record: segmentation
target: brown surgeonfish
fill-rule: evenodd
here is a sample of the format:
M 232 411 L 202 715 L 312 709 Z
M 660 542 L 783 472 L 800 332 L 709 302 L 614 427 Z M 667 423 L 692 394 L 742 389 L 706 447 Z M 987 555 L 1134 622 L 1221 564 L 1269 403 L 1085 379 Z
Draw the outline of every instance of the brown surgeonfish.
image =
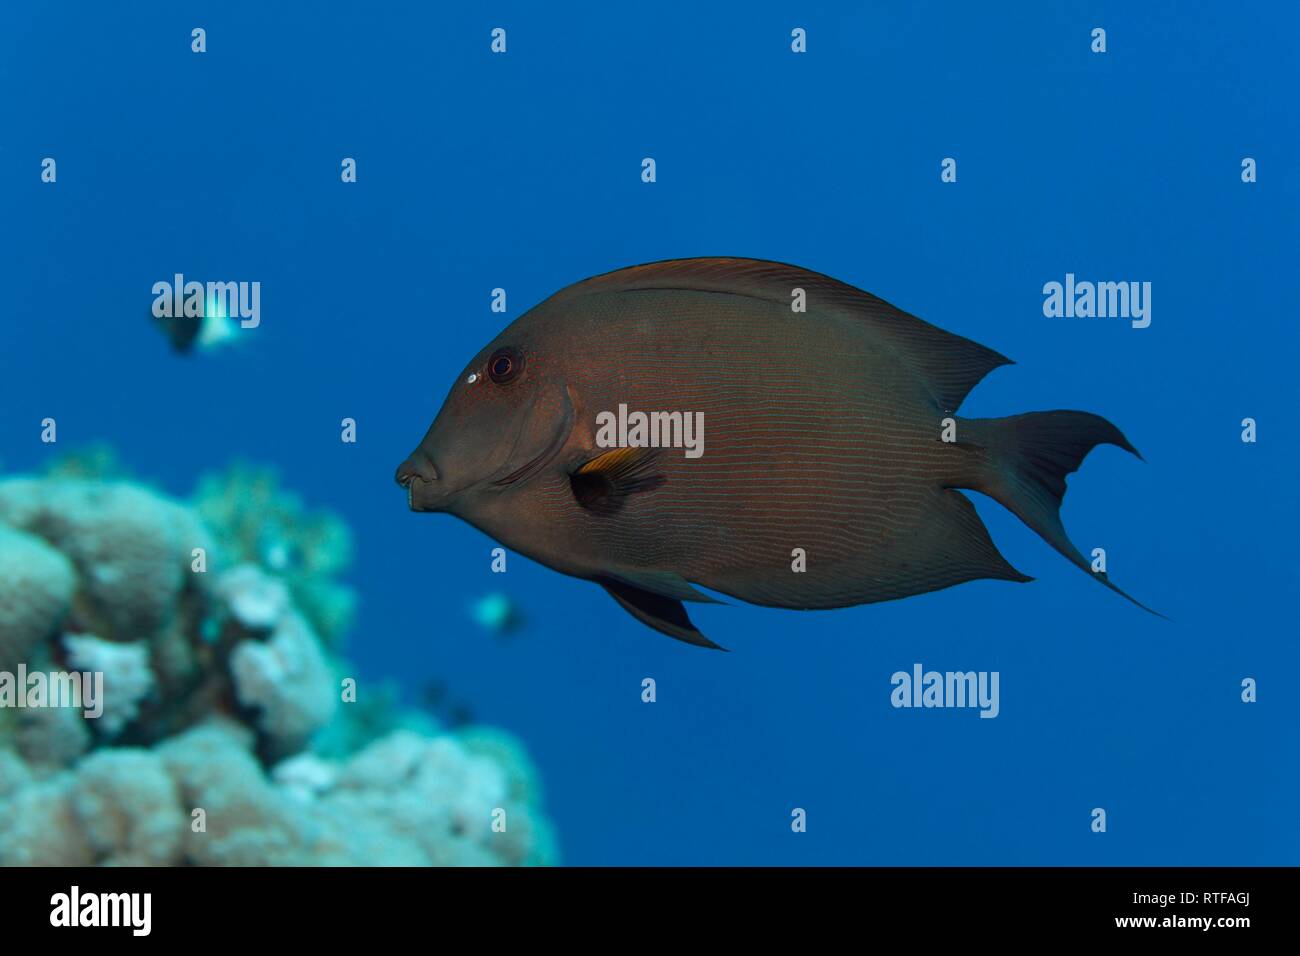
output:
M 982 492 L 1004 505 L 1073 563 L 1122 595 L 1071 543 L 1058 516 L 1068 474 L 1101 442 L 1138 453 L 1113 423 L 1083 411 L 1047 411 L 986 420 L 954 417 L 965 396 L 987 373 L 1011 360 L 979 344 L 935 327 L 845 283 L 794 266 L 736 257 L 663 261 L 624 269 L 570 285 L 522 315 L 467 363 L 419 447 L 396 471 L 412 511 L 453 513 L 512 549 L 563 573 L 597 582 L 630 614 L 656 630 L 692 644 L 718 647 L 692 625 L 682 601 L 713 601 L 691 583 L 756 604 L 794 609 L 827 609 L 906 597 L 981 578 L 1029 581 L 1002 557 L 962 488 Z M 791 309 L 802 294 L 806 312 Z

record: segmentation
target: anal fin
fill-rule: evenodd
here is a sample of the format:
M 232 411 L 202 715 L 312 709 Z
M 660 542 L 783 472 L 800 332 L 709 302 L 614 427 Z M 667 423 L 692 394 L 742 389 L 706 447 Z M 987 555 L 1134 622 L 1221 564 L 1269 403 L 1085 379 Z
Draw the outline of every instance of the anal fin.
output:
M 603 577 L 599 582 L 624 609 L 642 623 L 662 633 L 681 641 L 697 646 L 721 650 L 727 650 L 703 635 L 692 623 L 681 601 L 639 588 L 622 581 Z
M 869 600 L 886 600 L 934 591 L 977 579 L 991 579 L 1025 582 L 1033 579 L 1016 570 L 997 549 L 971 501 L 955 489 L 939 488 L 926 509 L 924 520 L 890 548 L 895 561 L 877 576 L 876 592 Z
M 971 501 L 956 489 L 946 489 L 941 493 L 940 508 L 944 515 L 941 525 L 948 556 L 955 573 L 967 575 L 969 580 L 984 578 L 1026 583 L 1034 579 L 1015 569 L 999 551 Z
M 604 574 L 609 578 L 613 578 L 637 589 L 646 591 L 656 595 L 683 601 L 702 603 L 724 603 L 697 589 L 678 573 L 671 571 L 609 569 Z

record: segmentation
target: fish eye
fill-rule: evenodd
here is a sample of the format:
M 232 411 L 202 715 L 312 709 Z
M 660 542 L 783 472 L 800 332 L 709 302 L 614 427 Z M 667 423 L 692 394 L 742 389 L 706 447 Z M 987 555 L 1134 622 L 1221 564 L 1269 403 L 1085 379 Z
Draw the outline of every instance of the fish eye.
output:
M 487 364 L 487 373 L 492 382 L 499 384 L 504 384 L 516 378 L 523 371 L 524 359 L 523 354 L 517 349 L 507 347 L 496 350 L 490 357 Z

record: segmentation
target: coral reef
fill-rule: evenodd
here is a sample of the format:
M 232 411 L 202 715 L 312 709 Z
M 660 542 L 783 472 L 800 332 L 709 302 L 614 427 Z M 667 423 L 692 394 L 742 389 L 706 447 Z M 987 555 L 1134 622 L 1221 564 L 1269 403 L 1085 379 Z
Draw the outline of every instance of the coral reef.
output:
M 230 670 L 238 702 L 257 713 L 256 722 L 274 754 L 291 754 L 300 750 L 315 732 L 326 724 L 333 715 L 338 699 L 339 678 L 334 674 L 319 643 L 302 617 L 287 609 L 275 622 L 270 636 L 263 640 L 244 640 L 235 647 L 230 657 Z
M 90 635 L 66 634 L 62 640 L 70 670 L 104 674 L 106 688 L 103 710 L 98 719 L 100 731 L 107 737 L 112 738 L 138 717 L 140 701 L 154 691 L 154 678 L 149 666 L 149 648 L 145 642 L 109 642 Z
M 348 529 L 332 515 L 309 515 L 265 473 L 242 467 L 204 481 L 192 507 L 130 481 L 103 479 L 111 461 L 102 451 L 89 468 L 65 463 L 57 476 L 0 479 L 0 669 L 103 674 L 102 713 L 90 717 L 81 707 L 0 707 L 0 864 L 212 865 L 520 865 L 553 863 L 557 855 L 549 824 L 541 812 L 537 774 L 517 742 L 503 731 L 477 727 L 443 730 L 425 715 L 399 711 L 392 690 L 368 684 L 358 694 L 336 646 L 352 615 L 353 593 L 334 577 L 347 563 Z
M 105 442 L 96 442 L 68 451 L 63 451 L 56 454 L 46 471 L 47 477 L 104 481 L 109 480 L 124 480 L 134 477 L 121 460 L 115 448 Z
M 55 632 L 70 608 L 75 587 L 75 578 L 71 563 L 59 552 L 35 536 L 19 532 L 0 524 L 0 581 L 4 582 L 0 597 L 0 670 L 12 670 L 20 662 L 30 660 L 37 648 Z
M 351 535 L 346 525 L 333 514 L 306 511 L 297 496 L 280 488 L 275 472 L 238 463 L 223 473 L 203 477 L 193 499 L 197 513 L 217 537 L 217 545 L 228 562 L 255 564 L 284 583 L 293 601 L 318 635 L 333 646 L 352 625 L 357 600 L 352 590 L 334 578 L 351 560 Z

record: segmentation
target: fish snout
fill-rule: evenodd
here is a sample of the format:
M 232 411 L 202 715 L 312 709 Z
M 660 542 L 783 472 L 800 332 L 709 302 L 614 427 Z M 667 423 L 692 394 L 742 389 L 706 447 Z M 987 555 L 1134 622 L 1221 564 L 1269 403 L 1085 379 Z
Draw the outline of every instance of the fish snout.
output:
M 442 489 L 438 487 L 439 476 L 437 470 L 429 456 L 418 449 L 396 469 L 395 482 L 407 490 L 408 506 L 412 511 L 436 510 L 436 501 L 441 498 Z
M 438 473 L 431 459 L 422 451 L 417 450 L 398 467 L 395 476 L 396 482 L 403 487 L 409 487 L 413 480 L 417 478 L 426 481 L 437 481 L 439 477 Z

